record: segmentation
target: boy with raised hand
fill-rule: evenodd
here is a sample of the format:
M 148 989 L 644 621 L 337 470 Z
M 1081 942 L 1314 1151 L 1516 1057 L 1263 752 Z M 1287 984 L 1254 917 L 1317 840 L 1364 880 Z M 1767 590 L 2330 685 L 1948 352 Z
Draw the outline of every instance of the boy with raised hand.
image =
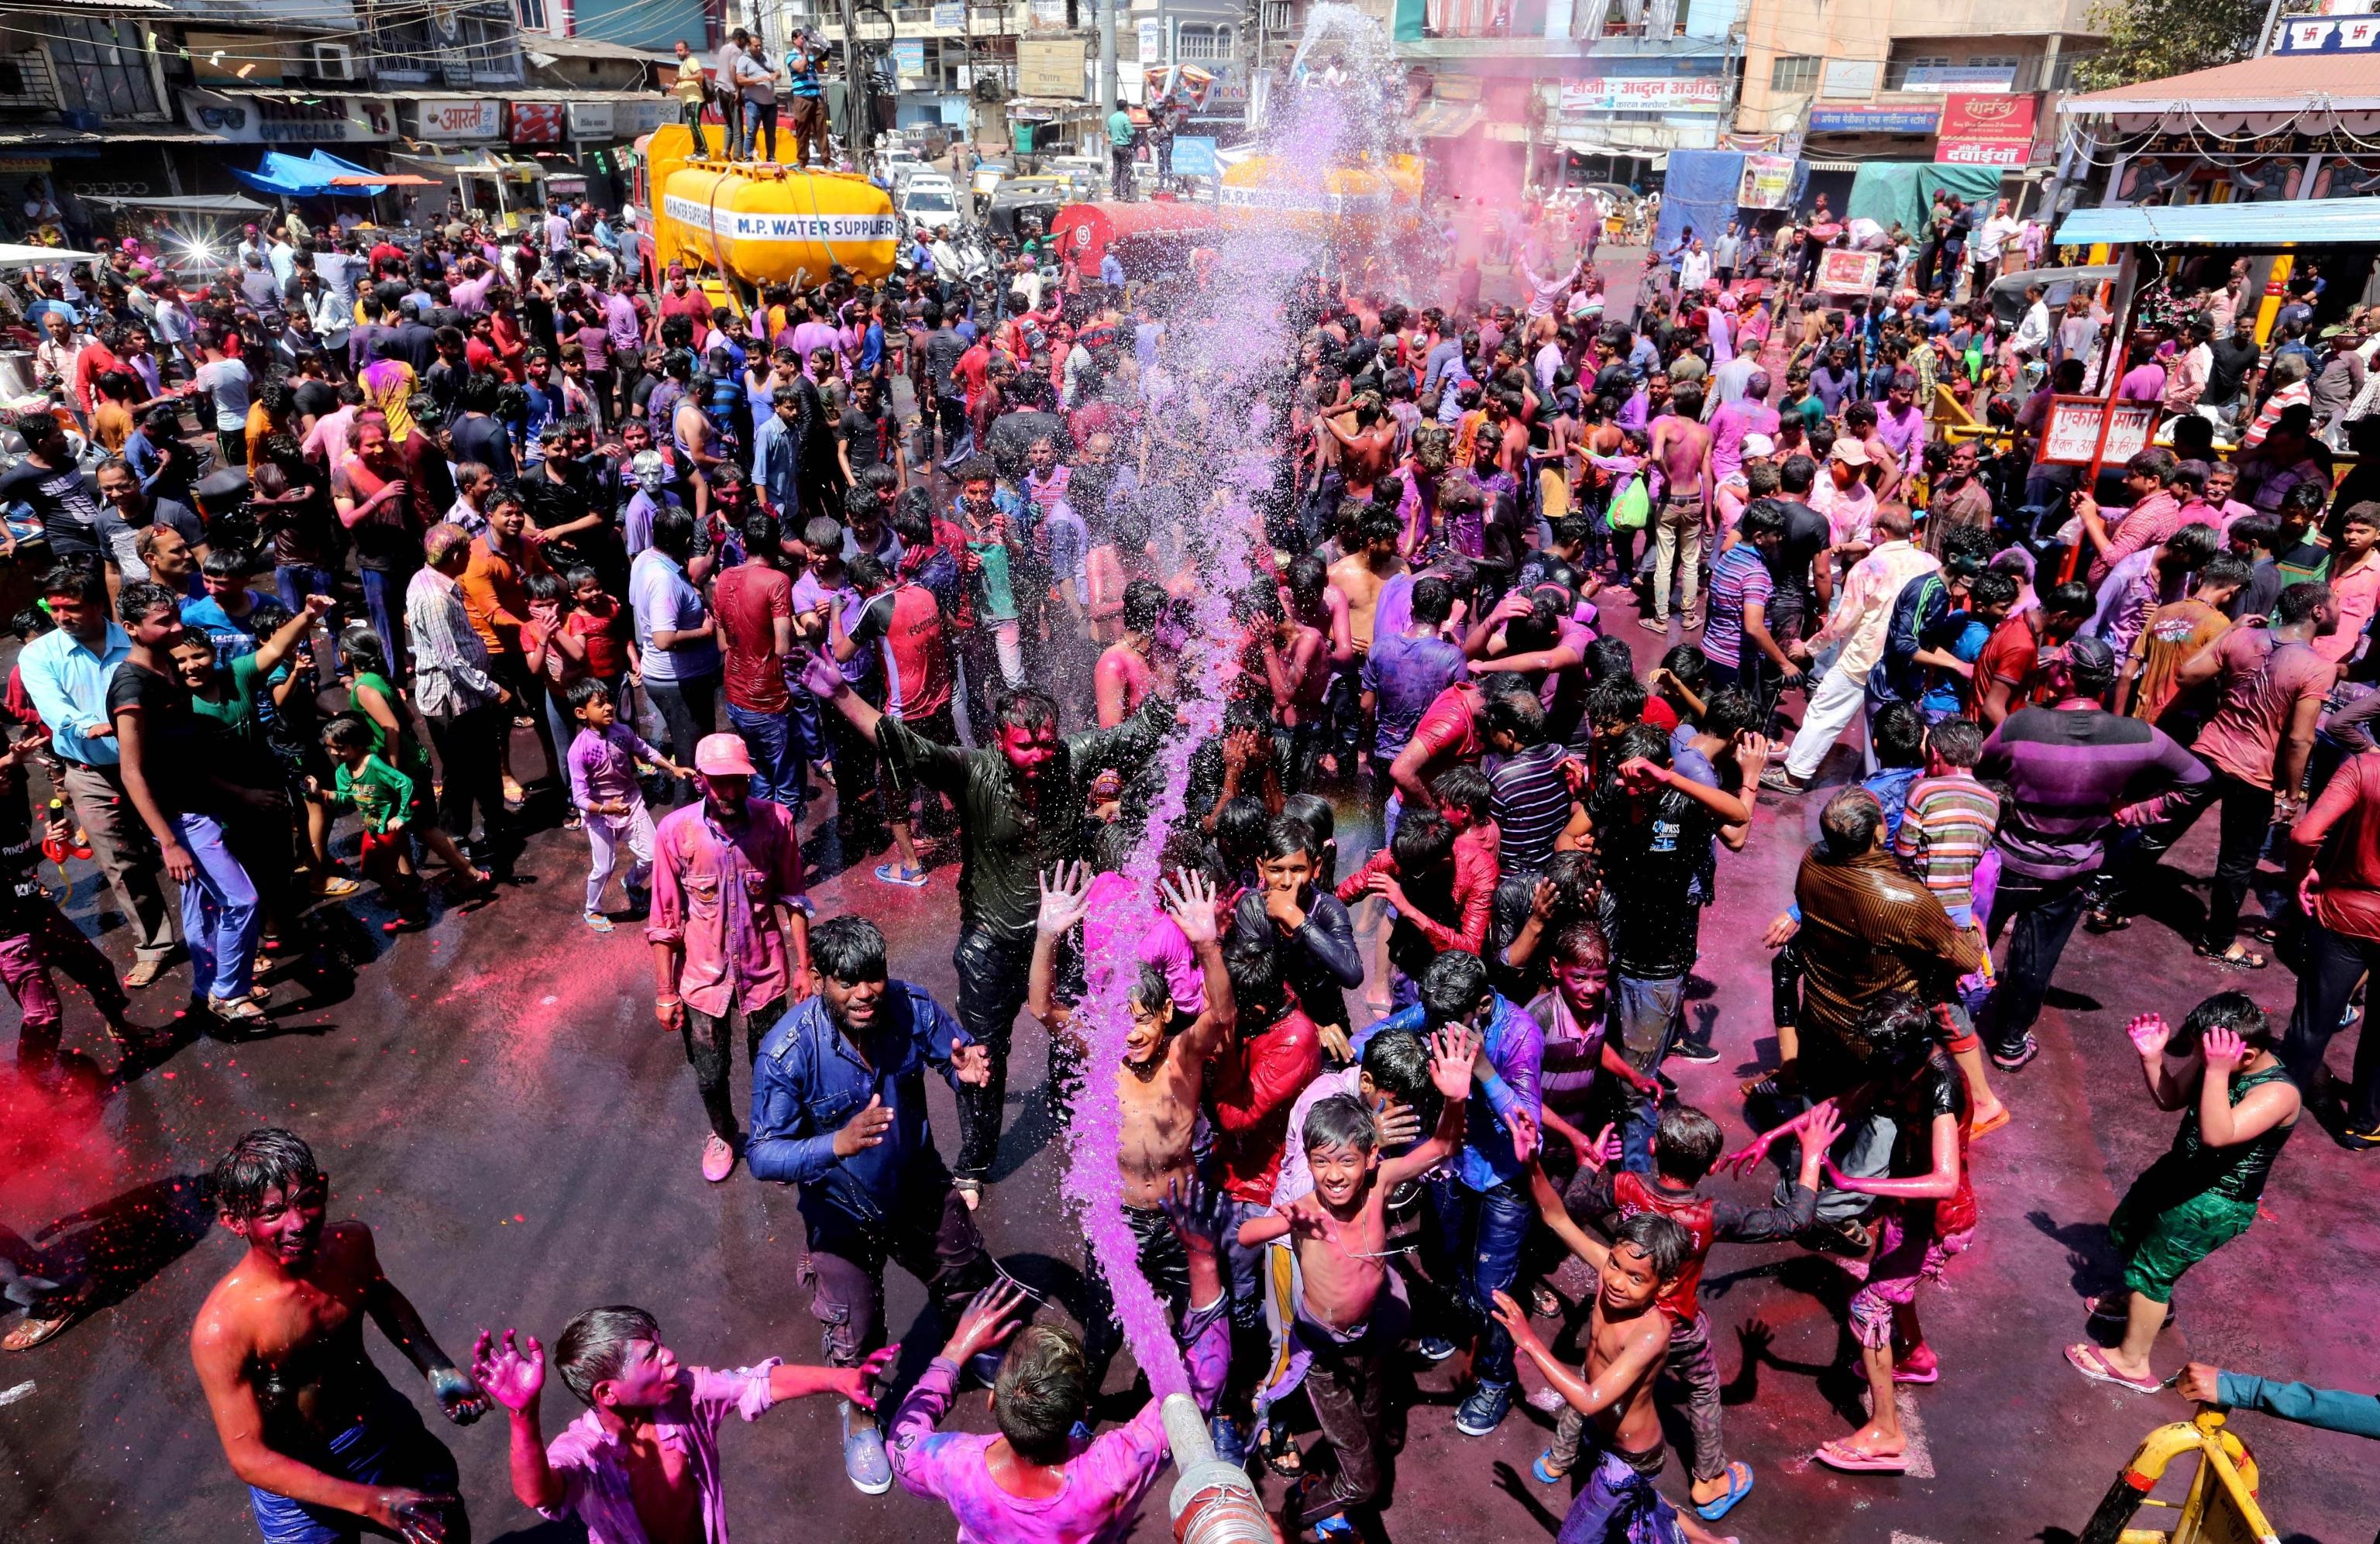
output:
M 481 1330 L 474 1346 L 473 1380 L 510 1415 L 509 1472 L 516 1498 L 551 1520 L 579 1519 L 593 1544 L 700 1538 L 724 1544 L 727 1537 L 717 1432 L 731 1411 L 749 1423 L 782 1401 L 830 1392 L 873 1409 L 868 1384 L 891 1364 L 898 1346 L 882 1348 L 856 1367 L 841 1368 L 786 1364 L 775 1357 L 732 1371 L 682 1364 L 662 1342 L 658 1321 L 641 1307 L 615 1306 L 585 1310 L 565 1326 L 554 1348 L 554 1368 L 588 1410 L 549 1443 L 540 1432 L 540 1400 L 546 1371 L 540 1343 L 531 1334 L 522 1349 L 510 1327 L 498 1338 Z
M 1578 1220 L 1659 1215 L 1680 1224 L 1690 1242 L 1684 1263 L 1661 1289 L 1658 1305 L 1672 1322 L 1669 1357 L 1687 1392 L 1694 1509 L 1705 1520 L 1717 1521 L 1750 1492 L 1755 1479 L 1749 1464 L 1727 1459 L 1722 1442 L 1720 1385 L 1708 1316 L 1699 1306 L 1698 1286 L 1710 1248 L 1718 1242 L 1757 1243 L 1790 1238 L 1809 1227 L 1815 1212 L 1823 1160 L 1841 1125 L 1831 1105 L 1819 1106 L 1806 1125 L 1798 1182 L 1788 1205 L 1747 1207 L 1702 1195 L 1699 1186 L 1721 1156 L 1725 1140 L 1718 1124 L 1700 1109 L 1681 1105 L 1663 1112 L 1654 1139 L 1652 1173 L 1610 1168 L 1596 1161 L 1609 1140 L 1581 1150 L 1585 1162 L 1560 1195 L 1540 1166 L 1532 1165 L 1532 1186 L 1541 1218 L 1574 1254 L 1593 1264 L 1601 1250 Z M 1539 1483 L 1557 1484 L 1575 1465 L 1586 1428 L 1584 1416 L 1572 1408 L 1562 1413 L 1552 1442 L 1531 1470 Z
M 1188 1299 L 1187 1261 L 1162 1203 L 1196 1178 L 1192 1149 L 1205 1065 L 1232 1038 L 1237 1016 L 1220 947 L 1212 882 L 1200 873 L 1184 869 L 1178 882 L 1159 883 L 1166 909 L 1187 940 L 1201 972 L 1205 1009 L 1184 1025 L 1162 969 L 1142 965 L 1128 998 L 1133 1022 L 1113 1082 L 1120 1111 L 1119 1161 L 1123 1215 L 1137 1241 L 1141 1272 L 1179 1311 Z M 1026 1009 L 1055 1036 L 1069 1036 L 1074 1007 L 1055 999 L 1056 947 L 1087 912 L 1090 892 L 1088 869 L 1078 863 L 1043 873 Z
M 1496 1293 L 1493 1310 L 1521 1354 L 1528 1356 L 1570 1405 L 1593 1423 L 1596 1466 L 1563 1520 L 1557 1544 L 1604 1544 L 1608 1541 L 1716 1544 L 1715 1537 L 1680 1514 L 1651 1484 L 1664 1464 L 1662 1434 L 1652 1394 L 1671 1341 L 1671 1320 L 1658 1306 L 1662 1290 L 1683 1270 L 1693 1253 L 1687 1232 L 1670 1218 L 1647 1212 L 1626 1219 L 1608 1247 L 1582 1236 L 1573 1246 L 1597 1268 L 1598 1280 L 1585 1337 L 1589 1347 L 1582 1376 L 1564 1366 L 1535 1333 L 1526 1313 L 1507 1293 Z
M 1385 1360 L 1402 1340 L 1404 1304 L 1390 1283 L 1385 1208 L 1391 1191 L 1450 1156 L 1461 1140 L 1479 1036 L 1460 1024 L 1430 1036 L 1432 1082 L 1444 1101 L 1430 1138 L 1385 1161 L 1379 1154 L 1378 1113 L 1357 1095 L 1335 1094 L 1314 1105 L 1300 1133 L 1314 1188 L 1291 1199 L 1274 1215 L 1245 1220 L 1239 1228 L 1239 1244 L 1249 1248 L 1293 1236 L 1290 1334 L 1307 1361 L 1304 1379 L 1310 1402 L 1335 1456 L 1336 1474 L 1326 1483 L 1310 1475 L 1290 1494 L 1283 1514 L 1324 1538 L 1354 1537 L 1348 1511 L 1370 1506 L 1383 1487 Z
M 1126 1537 L 1147 1493 L 1171 1456 L 1159 1400 L 1151 1397 L 1131 1422 L 1085 1441 L 1076 1435 L 1095 1391 L 1080 1339 L 1064 1328 L 1026 1324 L 1009 1345 L 993 1387 L 992 1406 L 999 1435 L 937 1430 L 953 1403 L 960 1368 L 1009 1338 L 1024 1289 L 1005 1281 L 978 1295 L 949 1342 L 899 1406 L 891 1426 L 892 1471 L 910 1493 L 943 1501 L 958 1519 L 957 1544 L 1087 1544 Z M 1202 1409 L 1210 1408 L 1229 1365 L 1227 1303 L 1215 1227 L 1220 1210 L 1187 1189 L 1165 1205 L 1188 1261 L 1191 1307 L 1176 1330 L 1186 1359 L 1191 1394 Z

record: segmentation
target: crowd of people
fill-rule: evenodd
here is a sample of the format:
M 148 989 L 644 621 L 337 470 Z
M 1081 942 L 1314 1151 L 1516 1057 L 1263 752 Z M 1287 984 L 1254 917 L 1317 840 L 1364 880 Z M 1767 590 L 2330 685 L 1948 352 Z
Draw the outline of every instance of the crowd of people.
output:
M 1714 1244 L 1791 1241 L 1837 1259 L 1871 1417 L 1815 1443 L 1815 1462 L 1854 1475 L 1908 1468 L 1896 1388 L 1946 1378 L 1918 1309 L 1990 1210 L 1968 1150 L 2007 1125 L 2071 931 L 2133 927 L 2175 843 L 2217 806 L 2221 848 L 2196 942 L 2211 991 L 2181 1022 L 2131 1025 L 2151 1098 L 2182 1123 L 2109 1222 L 2122 1270 L 2068 1357 L 2084 1377 L 2148 1393 L 2177 1278 L 2248 1228 L 2282 1145 L 2308 1113 L 2353 1148 L 2380 1146 L 2380 1054 L 2367 1039 L 2342 1089 L 2323 1064 L 2380 948 L 2380 661 L 2361 648 L 2380 591 L 2380 507 L 2361 468 L 2340 484 L 2287 354 L 2234 361 L 2100 488 L 2034 454 L 2051 393 L 2241 335 L 2202 312 L 2114 343 L 2087 295 L 2062 323 L 1950 305 L 1964 263 L 1872 298 L 1750 287 L 1682 248 L 1621 318 L 1591 261 L 1522 242 L 1522 304 L 1424 308 L 1310 275 L 1281 300 L 1293 349 L 1245 402 L 1211 400 L 1203 348 L 1241 298 L 1188 284 L 1020 286 L 986 305 L 925 273 L 720 302 L 686 274 L 603 264 L 592 213 L 561 208 L 514 241 L 461 221 L 407 241 L 261 230 L 228 273 L 192 291 L 124 249 L 29 301 L 60 397 L 14 420 L 26 455 L 0 479 L 15 553 L 42 576 L 9 691 L 1 955 L 30 1071 L 58 1059 L 64 971 L 133 1060 L 173 1049 L 144 994 L 188 967 L 189 1025 L 249 1035 L 333 907 L 404 934 L 452 904 L 499 903 L 536 828 L 584 836 L 586 928 L 642 933 L 657 1022 L 682 1038 L 703 1112 L 699 1173 L 796 1187 L 824 1365 L 681 1366 L 643 1308 L 591 1307 L 559 1331 L 549 1359 L 586 1413 L 547 1440 L 542 1343 L 509 1329 L 453 1358 L 380 1268 L 365 1224 L 332 1222 L 322 1164 L 287 1130 L 242 1137 L 213 1173 L 213 1201 L 248 1249 L 202 1309 L 191 1352 L 226 1453 L 268 1539 L 464 1537 L 453 1456 L 362 1351 L 369 1316 L 459 1424 L 504 1407 L 516 1497 L 603 1540 L 726 1538 L 718 1427 L 808 1393 L 840 1400 L 849 1482 L 941 1499 L 967 1540 L 1121 1538 L 1166 1461 L 1156 1408 L 1095 1437 L 1086 1422 L 1121 1331 L 1040 1322 L 982 1239 L 1019 1021 L 1048 1040 L 1052 1100 L 1117 1100 L 1123 1212 L 1221 1452 L 1280 1478 L 1283 1532 L 1342 1538 L 1390 1502 L 1413 1365 L 1469 1356 L 1453 1428 L 1481 1438 L 1508 1419 L 1526 1359 L 1558 1423 L 1533 1481 L 1570 1500 L 1563 1540 L 1708 1538 L 1755 1482 L 1727 1449 L 1712 1328 L 1696 1289 Z M 1688 1021 L 1704 916 L 1763 798 L 1819 805 L 1772 948 L 1769 1036 Z M 887 939 L 856 898 L 951 881 L 955 1000 L 890 976 Z M 950 1342 L 880 1423 L 887 1263 L 924 1282 Z M 56 906 L 35 869 L 81 843 L 104 874 L 134 953 L 123 979 Z M 1664 1066 L 1746 1059 L 1738 1149 Z M 1937 384 L 2009 401 L 1999 449 L 1939 432 Z M 1249 509 L 1217 483 L 1249 420 L 1269 425 L 1271 480 Z M 2277 1023 L 2223 976 L 2266 968 L 2271 949 L 2298 972 L 2296 1009 Z M 25 1350 L 74 1319 L 73 1286 L 49 1283 L 6 1342 Z M 846 879 L 842 915 L 813 916 L 804 833 Z M 997 1436 L 940 1430 L 964 1382 L 990 1389 Z M 1682 1484 L 1661 1477 L 1666 1368 L 1685 1404 Z M 1120 1066 L 1095 1070 L 1089 1010 L 1128 1002 Z M 2303 1416 L 2311 1396 L 2224 1373 L 2227 1394 Z M 954 1091 L 958 1129 L 947 1161 L 928 1116 L 929 1072 Z M 1578 1323 L 1584 1368 L 1549 1351 L 1541 1324 Z M 1216 693 L 1220 726 L 1193 737 L 1181 705 Z M 1555 1290 L 1571 1255 L 1590 1270 L 1578 1302 Z M 1850 782 L 1820 780 L 1856 723 Z M 1621 623 L 1659 635 L 1645 668 Z

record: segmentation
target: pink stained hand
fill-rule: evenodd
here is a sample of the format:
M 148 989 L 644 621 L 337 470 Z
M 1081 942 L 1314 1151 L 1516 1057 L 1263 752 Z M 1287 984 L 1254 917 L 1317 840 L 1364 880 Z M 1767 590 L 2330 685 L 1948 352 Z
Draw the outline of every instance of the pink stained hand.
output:
M 1814 1107 L 1805 1118 L 1801 1135 L 1806 1149 L 1823 1153 L 1829 1149 L 1844 1129 L 1842 1117 L 1832 1100 L 1826 1100 Z
M 1215 889 L 1211 880 L 1195 871 L 1184 870 L 1178 876 L 1178 886 L 1174 880 L 1160 880 L 1159 888 L 1167 912 L 1193 948 L 1217 942 L 1219 935 Z
M 2209 1072 L 2228 1072 L 2246 1059 L 2250 1052 L 2243 1038 L 2232 1030 L 2217 1027 L 2208 1029 L 2203 1037 L 2203 1057 Z
M 871 1384 L 883 1377 L 897 1358 L 900 1347 L 897 1342 L 869 1355 L 856 1368 L 836 1369 L 829 1391 L 870 1412 L 877 1408 L 877 1396 Z
M 2159 1014 L 2148 1013 L 2135 1016 L 2126 1027 L 2127 1035 L 2138 1052 L 2145 1058 L 2160 1055 L 2170 1039 L 2171 1028 Z
M 472 1378 L 488 1396 L 516 1416 L 536 1407 L 545 1377 L 542 1346 L 534 1335 L 527 1336 L 525 1348 L 516 1343 L 516 1331 L 507 1327 L 499 1339 L 483 1330 L 479 1333 L 473 1349 Z
M 988 1049 L 980 1044 L 968 1044 L 953 1039 L 951 1045 L 951 1058 L 954 1075 L 960 1083 L 979 1087 L 989 1084 L 990 1073 Z

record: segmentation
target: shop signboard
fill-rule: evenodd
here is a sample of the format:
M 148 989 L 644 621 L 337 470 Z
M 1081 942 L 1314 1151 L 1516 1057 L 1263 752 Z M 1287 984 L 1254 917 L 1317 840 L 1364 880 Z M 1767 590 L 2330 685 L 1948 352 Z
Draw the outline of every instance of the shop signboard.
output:
M 567 103 L 566 122 L 568 138 L 576 141 L 607 140 L 615 134 L 615 105 L 607 102 L 575 102 Z
M 1867 295 L 1876 288 L 1880 272 L 1881 253 L 1844 248 L 1827 248 L 1821 253 L 1815 287 L 1826 294 Z
M 1171 155 L 1172 169 L 1177 176 L 1214 176 L 1218 174 L 1216 155 L 1218 141 L 1214 137 L 1178 135 L 1173 139 Z
M 2021 167 L 2027 164 L 2035 132 L 2037 102 L 2034 96 L 1956 93 L 1946 96 L 1940 120 L 1936 163 L 1984 167 Z
M 664 97 L 638 97 L 613 104 L 613 138 L 622 140 L 631 140 L 656 130 L 664 124 L 679 121 L 677 105 L 672 99 Z
M 2053 395 L 2038 458 L 2047 464 L 2088 466 L 2097 452 L 2103 466 L 2119 466 L 2150 445 L 2160 417 L 2159 404 L 2143 402 L 2116 403 L 2103 448 L 2099 444 L 2100 423 L 2108 407 L 2104 398 L 2085 395 Z
M 1621 111 L 1668 111 L 1717 112 L 1723 106 L 1725 91 L 1723 79 L 1714 76 L 1599 77 L 1563 80 L 1560 86 L 1559 111 L 1565 115 Z
M 1055 39 L 1020 38 L 1017 42 L 1017 94 L 1024 97 L 1082 100 L 1086 90 L 1085 55 L 1082 41 L 1072 36 Z
M 557 103 L 507 103 L 509 120 L 507 137 L 514 144 L 559 144 L 564 138 L 565 104 Z
M 2291 19 L 2282 27 L 2277 52 L 2287 54 L 2366 53 L 2380 49 L 2380 16 L 2366 15 L 2318 19 Z
M 1935 133 L 1941 115 L 1938 109 L 1932 107 L 1913 108 L 1876 106 L 1814 107 L 1809 114 L 1807 131 L 1812 134 L 1829 133 L 1921 134 Z
M 2013 89 L 2016 68 L 2012 65 L 2002 67 L 1972 66 L 1964 67 L 1932 66 L 1910 67 L 1900 89 L 1913 92 L 2006 92 Z
M 966 18 L 965 0 L 939 0 L 931 8 L 931 24 L 940 30 L 965 30 Z
M 395 123 L 391 103 L 338 97 L 286 98 L 254 96 L 231 97 L 200 91 L 183 92 L 184 117 L 190 127 L 233 143 L 298 146 L 379 142 L 395 139 Z
M 442 144 L 491 141 L 503 137 L 503 100 L 493 97 L 449 98 L 431 97 L 407 103 L 412 124 L 411 137 Z

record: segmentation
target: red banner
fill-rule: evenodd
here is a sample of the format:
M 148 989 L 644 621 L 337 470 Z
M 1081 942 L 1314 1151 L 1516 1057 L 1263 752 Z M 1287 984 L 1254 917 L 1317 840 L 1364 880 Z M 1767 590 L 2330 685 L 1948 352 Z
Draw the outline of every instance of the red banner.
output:
M 1936 163 L 1984 167 L 2021 167 L 2028 163 L 2036 124 L 2038 99 L 2032 95 L 1985 94 L 1952 94 L 1946 96 L 1937 134 Z
M 565 106 L 558 103 L 528 103 L 516 102 L 508 104 L 509 122 L 507 138 L 515 144 L 555 144 L 563 141 Z

